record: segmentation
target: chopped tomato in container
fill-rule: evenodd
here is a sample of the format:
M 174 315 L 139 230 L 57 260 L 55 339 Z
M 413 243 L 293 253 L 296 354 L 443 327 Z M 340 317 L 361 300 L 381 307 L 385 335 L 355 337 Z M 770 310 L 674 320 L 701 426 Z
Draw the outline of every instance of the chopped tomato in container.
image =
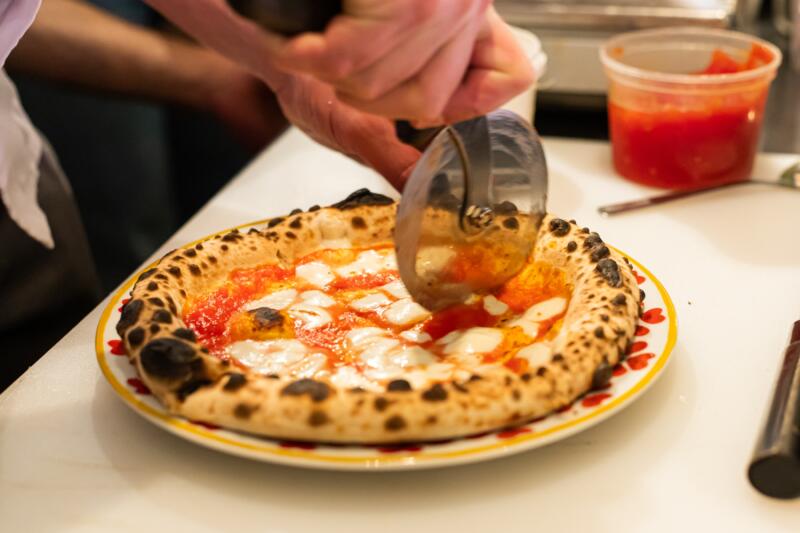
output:
M 749 178 L 757 151 L 764 110 L 770 84 L 781 61 L 781 53 L 773 45 L 751 36 L 735 32 L 697 28 L 681 28 L 634 32 L 611 39 L 600 52 L 609 79 L 608 112 L 614 166 L 622 176 L 642 184 L 673 189 L 688 189 Z

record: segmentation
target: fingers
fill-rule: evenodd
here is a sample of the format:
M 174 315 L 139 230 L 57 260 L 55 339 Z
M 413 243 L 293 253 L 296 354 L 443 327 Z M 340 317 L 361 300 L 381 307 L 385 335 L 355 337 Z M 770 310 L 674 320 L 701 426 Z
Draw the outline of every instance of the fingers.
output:
M 487 21 L 476 41 L 469 69 L 462 83 L 454 93 L 443 112 L 443 118 L 446 123 L 454 123 L 487 113 L 499 107 L 518 94 L 526 90 L 536 79 L 529 60 L 517 43 L 513 33 L 494 11 L 490 10 L 487 16 Z
M 337 97 L 342 101 L 362 111 L 388 117 L 409 119 L 419 124 L 421 122 L 435 124 L 441 123 L 442 113 L 451 97 L 461 83 L 463 74 L 467 67 L 472 53 L 472 45 L 479 28 L 479 20 L 470 23 L 460 31 L 444 46 L 438 50 L 417 75 L 377 98 L 371 99 L 360 98 L 337 90 Z

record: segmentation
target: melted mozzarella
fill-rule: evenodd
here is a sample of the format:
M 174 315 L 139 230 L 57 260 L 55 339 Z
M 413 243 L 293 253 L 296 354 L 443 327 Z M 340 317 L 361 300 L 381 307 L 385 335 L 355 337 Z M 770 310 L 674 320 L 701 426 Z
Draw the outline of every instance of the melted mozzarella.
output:
M 359 387 L 366 390 L 371 390 L 377 392 L 383 392 L 384 388 L 379 384 L 359 372 L 356 368 L 349 366 L 344 366 L 337 369 L 331 376 L 331 382 L 336 386 L 342 388 L 354 388 Z
M 280 310 L 284 309 L 293 303 L 297 295 L 297 291 L 293 289 L 283 289 L 267 295 L 257 300 L 250 302 L 245 306 L 245 310 L 250 310 L 264 307 L 268 307 L 272 309 Z
M 355 328 L 349 331 L 346 336 L 347 339 L 353 348 L 356 349 L 366 346 L 376 337 L 383 337 L 386 332 L 380 328 L 374 327 L 365 327 L 363 328 Z
M 566 308 L 567 299 L 560 297 L 554 297 L 536 304 L 527 310 L 524 314 L 522 318 L 531 321 L 541 321 L 549 319 L 563 313 Z
M 328 307 L 333 306 L 336 302 L 336 300 L 319 290 L 309 290 L 301 293 L 300 296 L 301 300 L 305 303 L 321 307 Z
M 486 353 L 496 349 L 503 339 L 503 333 L 500 329 L 493 328 L 475 327 L 465 331 L 446 345 L 444 352 L 446 354 L 467 353 L 465 354 Z
M 405 286 L 402 281 L 398 279 L 379 288 L 388 293 L 397 299 L 410 298 L 410 294 Z
M 294 339 L 275 339 L 277 340 L 260 341 L 246 340 L 232 343 L 226 349 L 227 354 L 257 371 L 266 374 L 273 374 L 284 373 L 294 365 L 302 361 L 308 349 L 303 343 Z
M 396 270 L 397 266 L 395 258 L 393 253 L 387 253 L 383 254 L 373 250 L 367 250 L 360 253 L 354 262 L 340 267 L 336 269 L 336 273 L 343 277 L 349 277 L 358 274 L 374 274 L 386 270 Z
M 419 344 L 423 344 L 431 341 L 432 337 L 428 333 L 419 331 L 411 330 L 407 330 L 400 333 L 399 336 L 407 341 Z
M 531 321 L 520 318 L 512 321 L 507 325 L 510 327 L 520 327 L 526 335 L 534 339 L 538 336 L 539 328 L 538 322 Z
M 551 356 L 551 348 L 547 343 L 538 342 L 520 349 L 517 353 L 517 357 L 523 358 L 527 360 L 531 368 L 537 368 L 550 362 Z
M 291 371 L 292 375 L 296 377 L 303 378 L 319 377 L 319 372 L 324 369 L 327 363 L 327 355 L 320 353 L 313 353 L 303 357 L 302 359 L 292 366 Z
M 302 321 L 306 327 L 313 328 L 317 328 L 329 323 L 332 321 L 332 317 L 326 310 L 321 307 L 303 303 L 298 303 L 290 307 L 287 312 L 293 318 Z
M 325 264 L 321 262 L 310 262 L 299 266 L 295 268 L 296 276 L 304 280 L 310 284 L 322 288 L 326 287 L 335 277 L 330 268 Z
M 492 295 L 489 295 L 484 298 L 483 305 L 484 308 L 490 315 L 497 316 L 501 315 L 508 311 L 509 306 Z
M 455 340 L 462 334 L 462 330 L 456 330 L 447 334 L 439 339 L 436 343 L 441 345 L 448 344 Z
M 392 363 L 403 368 L 412 366 L 429 365 L 433 363 L 437 360 L 433 353 L 419 346 L 403 346 L 389 355 Z
M 361 298 L 350 303 L 350 307 L 358 311 L 369 311 L 384 307 L 392 303 L 392 302 L 387 296 L 379 292 L 369 294 Z
M 362 362 L 366 365 L 375 368 L 384 368 L 388 367 L 388 357 L 391 351 L 400 345 L 399 341 L 395 339 L 391 339 L 383 337 L 376 337 L 362 349 L 358 355 Z
M 384 318 L 393 324 L 402 326 L 411 325 L 426 318 L 431 314 L 425 308 L 409 299 L 403 299 L 392 303 L 384 313 Z

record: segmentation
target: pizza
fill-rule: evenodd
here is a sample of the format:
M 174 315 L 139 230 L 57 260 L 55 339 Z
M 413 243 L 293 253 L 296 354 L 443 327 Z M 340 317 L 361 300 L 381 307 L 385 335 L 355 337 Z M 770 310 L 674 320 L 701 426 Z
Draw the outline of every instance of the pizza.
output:
M 462 304 L 432 313 L 412 300 L 398 275 L 392 238 L 396 204 L 393 199 L 361 189 L 331 207 L 295 211 L 247 231 L 233 230 L 171 252 L 139 277 L 116 325 L 129 357 L 145 384 L 172 414 L 272 438 L 329 442 L 380 443 L 445 439 L 516 425 L 551 413 L 610 380 L 613 367 L 625 358 L 638 319 L 642 297 L 629 262 L 586 228 L 549 215 L 544 219 L 535 248 L 523 269 L 502 286 L 486 294 L 473 294 Z M 508 232 L 519 226 L 507 221 L 521 215 L 510 211 L 498 223 Z

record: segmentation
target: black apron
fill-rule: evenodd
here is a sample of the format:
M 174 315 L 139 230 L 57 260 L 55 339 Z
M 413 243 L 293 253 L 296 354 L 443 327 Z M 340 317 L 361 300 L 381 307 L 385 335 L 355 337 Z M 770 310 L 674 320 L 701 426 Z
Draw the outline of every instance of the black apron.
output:
M 56 247 L 51 251 L 28 235 L 9 217 L 4 205 L 0 201 L 0 391 L 8 386 L 88 313 L 101 297 L 101 290 L 85 233 L 71 189 L 50 146 L 44 142 L 38 187 L 38 200 L 47 217 Z

